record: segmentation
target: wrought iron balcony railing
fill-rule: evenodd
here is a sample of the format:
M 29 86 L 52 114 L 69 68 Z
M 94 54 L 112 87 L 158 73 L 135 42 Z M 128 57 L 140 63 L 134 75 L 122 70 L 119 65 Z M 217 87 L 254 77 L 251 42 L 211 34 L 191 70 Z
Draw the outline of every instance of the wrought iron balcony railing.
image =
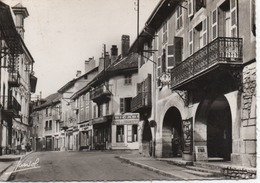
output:
M 104 98 L 109 97 L 113 94 L 111 92 L 112 86 L 113 85 L 102 85 L 96 88 L 92 91 L 90 91 L 90 99 L 94 101 L 95 102 L 99 101 L 99 99 L 103 99 Z
M 52 129 L 52 127 L 45 127 L 45 131 L 51 131 Z
M 20 85 L 20 76 L 18 72 L 13 72 L 9 73 L 9 75 L 8 82 L 10 87 L 19 87 Z
M 131 104 L 131 111 L 134 112 L 138 111 L 139 110 L 144 109 L 151 108 L 151 92 L 141 92 L 137 94 L 137 96 L 132 99 Z
M 1 101 L 3 108 L 3 110 L 9 114 L 14 116 L 18 116 L 19 115 L 19 111 L 21 111 L 21 106 L 18 102 L 14 97 L 9 97 L 5 96 L 4 98 L 2 95 L 1 100 Z
M 184 83 L 202 73 L 205 71 L 209 70 L 216 65 L 221 64 L 242 64 L 243 53 L 242 52 L 243 48 L 242 47 L 243 43 L 241 38 L 219 37 L 195 53 L 179 64 L 171 70 L 171 88 L 176 89 Z

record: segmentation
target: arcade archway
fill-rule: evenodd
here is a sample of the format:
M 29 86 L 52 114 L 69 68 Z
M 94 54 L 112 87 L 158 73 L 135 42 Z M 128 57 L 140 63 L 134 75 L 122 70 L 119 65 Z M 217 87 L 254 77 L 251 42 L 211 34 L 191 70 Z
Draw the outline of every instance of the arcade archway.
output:
M 162 156 L 165 157 L 177 157 L 182 155 L 182 145 L 181 147 L 182 141 L 182 120 L 181 115 L 179 111 L 176 107 L 172 107 L 168 109 L 165 115 L 163 120 L 162 137 Z

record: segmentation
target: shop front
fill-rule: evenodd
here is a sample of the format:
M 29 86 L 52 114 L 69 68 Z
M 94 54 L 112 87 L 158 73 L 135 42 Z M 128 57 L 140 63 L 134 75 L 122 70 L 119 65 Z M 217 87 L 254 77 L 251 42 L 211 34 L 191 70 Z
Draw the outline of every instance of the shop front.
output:
M 81 150 L 85 149 L 89 150 L 93 148 L 92 146 L 93 142 L 92 133 L 93 135 L 93 128 L 90 122 L 85 122 L 83 123 L 82 123 L 78 125 L 79 131 L 79 150 Z
M 114 118 L 112 124 L 112 149 L 138 149 L 139 147 L 138 140 L 138 136 L 139 124 L 140 118 L 139 113 L 126 113 L 124 114 L 114 115 Z
M 110 116 L 105 116 L 97 118 L 92 120 L 93 128 L 93 148 L 96 150 L 100 150 L 111 149 L 111 129 L 112 115 L 108 115 Z

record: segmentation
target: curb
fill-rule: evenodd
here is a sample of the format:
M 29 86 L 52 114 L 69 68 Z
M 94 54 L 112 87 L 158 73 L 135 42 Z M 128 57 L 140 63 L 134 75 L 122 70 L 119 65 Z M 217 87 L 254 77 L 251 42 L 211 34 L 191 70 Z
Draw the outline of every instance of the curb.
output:
M 117 158 L 121 160 L 125 161 L 125 162 L 135 166 L 149 170 L 155 172 L 159 174 L 173 178 L 176 178 L 182 180 L 189 180 L 189 179 L 181 177 L 182 176 L 175 175 L 171 173 L 167 172 L 164 171 L 150 166 L 146 165 L 133 161 L 130 160 L 121 156 L 115 156 L 115 158 Z

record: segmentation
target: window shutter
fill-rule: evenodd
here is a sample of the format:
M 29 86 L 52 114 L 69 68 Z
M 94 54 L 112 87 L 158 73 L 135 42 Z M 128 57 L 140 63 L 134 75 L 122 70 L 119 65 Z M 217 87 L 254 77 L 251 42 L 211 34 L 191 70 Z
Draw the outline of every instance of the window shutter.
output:
M 158 73 L 158 77 L 162 76 L 161 75 L 161 58 L 159 56 L 158 60 L 157 69 Z
M 142 85 L 141 87 L 142 84 L 141 83 L 137 83 L 137 94 L 138 94 L 142 92 L 141 88 L 142 90 Z
M 163 54 L 161 59 L 162 65 L 161 64 L 162 72 L 163 73 L 165 73 L 166 69 L 166 51 L 167 50 L 163 49 Z
M 167 64 L 167 68 L 173 68 L 174 64 L 175 66 L 174 61 L 174 46 L 173 45 L 169 45 L 167 49 L 167 56 L 168 54 L 167 58 L 168 60 Z
M 231 36 L 233 37 L 237 37 L 237 9 L 236 0 L 230 0 L 230 4 L 231 10 L 230 9 L 231 15 Z
M 124 98 L 120 98 L 120 113 L 124 113 L 125 112 L 124 108 L 125 109 L 124 105 L 125 107 L 124 102 Z
M 194 4 L 193 0 L 188 0 L 188 17 L 189 17 L 193 16 L 194 12 Z
M 193 29 L 189 31 L 189 54 L 192 55 L 193 53 Z
M 215 9 L 212 13 L 212 40 L 213 40 L 218 37 L 218 9 Z
M 183 42 L 183 38 L 181 37 L 174 37 L 174 53 L 175 65 L 179 64 L 182 60 L 182 56 Z
M 208 41 L 208 31 L 207 33 L 208 27 L 208 18 L 206 17 L 202 22 L 202 30 L 203 34 L 202 32 L 203 36 L 202 34 L 203 38 L 202 36 L 203 42 L 203 46 L 207 45 Z

